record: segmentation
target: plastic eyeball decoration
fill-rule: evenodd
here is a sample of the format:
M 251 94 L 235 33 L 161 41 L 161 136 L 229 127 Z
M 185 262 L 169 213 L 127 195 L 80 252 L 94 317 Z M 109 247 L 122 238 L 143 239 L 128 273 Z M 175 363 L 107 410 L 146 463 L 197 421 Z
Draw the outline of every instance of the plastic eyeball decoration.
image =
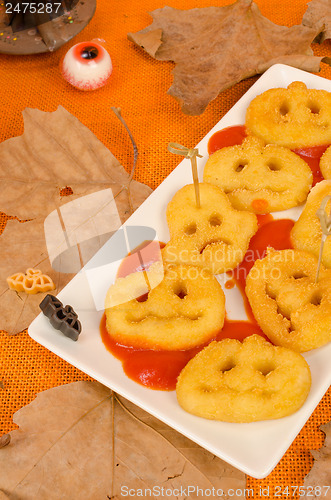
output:
M 65 80 L 75 87 L 81 90 L 95 90 L 105 85 L 112 72 L 112 64 L 110 56 L 103 46 L 93 40 L 90 42 L 82 42 L 75 45 L 69 49 L 64 58 L 61 65 L 61 71 Z

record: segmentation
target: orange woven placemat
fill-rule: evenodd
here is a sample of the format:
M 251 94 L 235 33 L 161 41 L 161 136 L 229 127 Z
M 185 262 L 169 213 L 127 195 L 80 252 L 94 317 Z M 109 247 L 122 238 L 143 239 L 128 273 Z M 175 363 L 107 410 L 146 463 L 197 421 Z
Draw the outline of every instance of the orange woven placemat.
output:
M 53 111 L 61 104 L 92 130 L 129 171 L 131 167 L 132 155 L 129 139 L 121 124 L 110 110 L 111 106 L 119 106 L 138 144 L 140 154 L 136 171 L 136 178 L 154 188 L 169 174 L 178 163 L 178 158 L 168 153 L 166 147 L 171 140 L 193 147 L 204 136 L 248 89 L 257 79 L 250 78 L 221 93 L 208 107 L 202 116 L 194 117 L 185 116 L 174 99 L 165 93 L 171 84 L 173 63 L 157 62 L 127 40 L 127 33 L 140 30 L 152 22 L 148 12 L 163 6 L 158 0 L 143 0 L 139 2 L 98 0 L 96 13 L 89 25 L 73 40 L 56 52 L 33 56 L 10 56 L 0 55 L 0 100 L 1 118 L 0 141 L 23 133 L 22 110 L 26 107 L 38 108 L 45 111 Z M 12 421 L 13 413 L 33 399 L 37 393 L 52 387 L 77 380 L 89 380 L 89 377 L 34 342 L 25 332 L 13 337 L 8 336 L 5 332 L 0 332 L 0 420 L 0 434 L 7 432 L 15 427 Z M 323 434 L 319 429 L 320 424 L 331 420 L 330 399 L 331 395 L 329 391 L 274 471 L 264 480 L 247 479 L 247 487 L 255 491 L 247 498 L 267 498 L 267 490 L 260 490 L 269 486 L 269 498 L 276 498 L 275 485 L 284 488 L 290 485 L 300 485 L 313 463 L 309 450 L 319 448 L 323 442 Z M 106 39 L 114 68 L 110 82 L 103 88 L 89 93 L 80 92 L 69 86 L 60 75 L 59 62 L 69 48 L 75 43 L 95 38 Z M 262 13 L 274 22 L 288 26 L 300 23 L 306 8 L 306 0 L 256 0 Z M 214 5 L 215 1 L 203 0 L 168 0 L 167 5 L 184 9 Z M 316 55 L 331 55 L 331 44 L 328 40 L 321 46 L 312 46 Z M 331 79 L 331 69 L 323 63 L 321 76 Z M 0 215 L 0 232 L 4 227 L 8 216 L 16 214 Z M 289 498 L 286 494 L 279 494 L 277 498 Z M 229 3 L 223 0 L 218 5 Z

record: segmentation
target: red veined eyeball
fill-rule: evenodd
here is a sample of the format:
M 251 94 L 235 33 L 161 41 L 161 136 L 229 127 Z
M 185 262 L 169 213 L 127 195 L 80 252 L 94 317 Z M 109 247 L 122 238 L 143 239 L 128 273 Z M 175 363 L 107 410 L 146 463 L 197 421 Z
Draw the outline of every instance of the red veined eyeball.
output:
M 64 58 L 61 65 L 61 71 L 65 80 L 75 87 L 81 90 L 94 90 L 105 85 L 112 72 L 112 64 L 110 56 L 103 46 L 93 41 L 89 42 L 82 42 L 75 45 L 69 49 Z

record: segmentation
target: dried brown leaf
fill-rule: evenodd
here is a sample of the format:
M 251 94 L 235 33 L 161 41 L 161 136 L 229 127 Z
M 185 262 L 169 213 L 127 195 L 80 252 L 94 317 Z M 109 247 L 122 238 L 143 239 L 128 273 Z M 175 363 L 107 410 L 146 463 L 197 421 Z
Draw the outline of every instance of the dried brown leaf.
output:
M 57 289 L 52 293 L 57 294 L 72 279 L 73 273 L 63 273 L 64 268 L 59 264 L 55 271 L 52 267 L 48 255 L 44 233 L 44 219 L 53 211 L 78 198 L 110 188 L 114 196 L 120 220 L 122 224 L 152 191 L 149 187 L 133 180 L 108 149 L 98 140 L 94 134 L 61 106 L 54 112 L 50 113 L 32 109 L 24 109 L 24 134 L 6 141 L 0 144 L 0 210 L 22 220 L 33 219 L 22 224 L 17 220 L 9 220 L 3 233 L 0 237 L 0 307 L 1 311 L 0 328 L 11 334 L 18 333 L 28 326 L 33 318 L 40 312 L 38 306 L 45 294 L 28 295 L 8 289 L 6 278 L 16 272 L 23 272 L 30 267 L 39 268 L 53 279 Z M 98 250 L 108 236 L 104 235 L 94 239 L 87 249 L 83 259 L 83 264 Z M 59 190 L 70 185 L 74 194 L 63 198 Z
M 0 437 L 0 448 L 2 448 L 6 446 L 10 443 L 11 438 L 9 434 L 5 434 Z
M 303 17 L 302 24 L 311 28 L 315 26 L 320 26 L 321 32 L 314 41 L 320 43 L 327 39 L 331 39 L 331 4 L 330 0 L 311 0 L 308 4 L 307 9 Z
M 331 421 L 325 425 L 323 425 L 319 428 L 325 433 L 325 439 L 323 447 L 319 450 L 310 450 L 314 458 L 314 463 L 312 468 L 306 477 L 304 483 L 304 487 L 312 487 L 311 496 L 313 498 L 323 498 L 326 500 L 331 500 L 331 425 Z
M 112 416 L 111 391 L 95 382 L 76 382 L 40 393 L 33 402 L 16 413 L 13 418 L 20 428 L 11 432 L 11 443 L 0 451 L 0 490 L 10 498 L 49 500 L 82 500 L 92 500 L 110 497 L 112 485 Z M 245 475 L 204 450 L 131 404 L 129 409 L 139 417 L 134 419 L 122 406 L 115 404 L 114 426 L 115 430 L 114 499 L 123 498 L 123 487 L 136 490 L 138 495 L 129 498 L 146 497 L 137 491 L 154 487 L 170 489 L 195 485 L 202 489 L 225 489 L 230 488 L 245 490 Z M 194 492 L 186 498 L 197 498 Z M 231 496 L 233 500 L 244 496 Z M 221 500 L 229 497 L 218 496 Z M 146 421 L 146 425 L 138 419 Z
M 58 293 L 67 283 L 73 276 L 73 274 L 64 274 L 53 270 L 49 259 L 45 242 L 44 229 L 44 220 L 40 218 L 22 224 L 15 220 L 8 221 L 4 232 L 0 237 L 0 253 L 2 257 L 0 261 L 0 305 L 1 311 L 0 328 L 11 334 L 20 332 L 26 328 L 36 316 L 40 312 L 39 305 L 45 294 L 41 293 L 31 295 L 21 292 L 16 292 L 9 289 L 6 280 L 7 277 L 17 272 L 24 272 L 28 267 L 39 268 L 46 274 L 52 277 L 56 288 L 53 293 Z
M 238 0 L 234 3 L 224 7 L 210 7 L 180 10 L 168 6 L 152 11 L 153 23 L 146 28 L 136 33 L 129 33 L 128 38 L 157 60 L 175 62 L 173 83 L 168 92 L 180 102 L 183 112 L 190 115 L 198 115 L 202 113 L 210 101 L 216 98 L 221 91 L 248 77 L 262 73 L 275 63 L 282 63 L 309 71 L 319 71 L 322 58 L 313 56 L 310 45 L 321 29 L 299 25 L 290 27 L 276 25 L 262 15 L 253 0 Z
M 137 418 L 162 436 L 177 449 L 180 453 L 187 461 L 187 469 L 185 474 L 186 484 L 195 484 L 196 479 L 195 475 L 197 471 L 204 476 L 205 480 L 210 482 L 205 484 L 207 489 L 213 487 L 217 490 L 221 490 L 225 493 L 222 498 L 225 500 L 232 498 L 231 491 L 237 491 L 237 495 L 233 498 L 245 498 L 244 491 L 245 478 L 244 474 L 237 469 L 229 465 L 195 443 L 135 405 L 123 398 L 118 399 L 124 402 L 126 408 Z M 182 481 L 183 477 L 181 476 L 178 481 L 173 481 L 173 487 L 178 488 Z M 242 495 L 239 495 L 239 490 L 242 490 Z M 226 492 L 231 492 L 229 496 Z

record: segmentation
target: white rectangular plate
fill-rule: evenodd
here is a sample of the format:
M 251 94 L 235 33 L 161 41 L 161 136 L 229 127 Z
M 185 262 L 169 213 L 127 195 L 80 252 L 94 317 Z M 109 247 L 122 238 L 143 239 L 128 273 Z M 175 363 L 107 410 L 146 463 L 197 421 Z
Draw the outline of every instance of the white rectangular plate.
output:
M 78 314 L 82 324 L 83 329 L 78 342 L 73 342 L 52 328 L 46 317 L 41 314 L 33 321 L 29 328 L 29 334 L 36 341 L 70 363 L 139 406 L 222 459 L 255 478 L 265 478 L 276 465 L 301 429 L 328 388 L 331 382 L 331 343 L 326 346 L 307 353 L 305 357 L 310 366 L 312 377 L 312 385 L 310 393 L 303 407 L 293 415 L 281 419 L 245 424 L 226 423 L 206 420 L 187 413 L 178 405 L 175 391 L 167 392 L 148 389 L 130 380 L 123 371 L 121 363 L 108 352 L 102 342 L 98 327 L 103 311 L 97 311 L 95 305 L 84 269 L 58 294 L 62 303 L 72 305 Z M 298 80 L 305 82 L 309 88 L 323 89 L 331 91 L 331 81 L 284 65 L 275 65 L 263 74 L 257 81 L 197 146 L 202 156 L 198 165 L 200 181 L 204 165 L 208 157 L 207 148 L 209 139 L 216 131 L 228 126 L 244 123 L 246 109 L 251 100 L 257 95 L 272 87 L 285 87 L 293 81 Z M 148 226 L 156 230 L 158 240 L 167 242 L 169 237 L 165 214 L 167 205 L 177 190 L 186 184 L 191 183 L 191 172 L 189 160 L 185 159 L 177 167 L 126 222 L 126 226 Z M 228 316 L 232 319 L 246 319 L 241 297 L 238 290 L 225 290 Z M 116 234 L 102 248 L 88 264 L 88 268 L 96 268 L 111 262 L 116 242 Z M 93 288 L 98 288 L 99 296 L 104 296 L 108 287 L 114 280 L 118 264 L 109 266 L 109 274 L 105 282 L 98 281 Z M 280 218 L 297 218 L 300 212 L 300 208 L 273 214 Z

